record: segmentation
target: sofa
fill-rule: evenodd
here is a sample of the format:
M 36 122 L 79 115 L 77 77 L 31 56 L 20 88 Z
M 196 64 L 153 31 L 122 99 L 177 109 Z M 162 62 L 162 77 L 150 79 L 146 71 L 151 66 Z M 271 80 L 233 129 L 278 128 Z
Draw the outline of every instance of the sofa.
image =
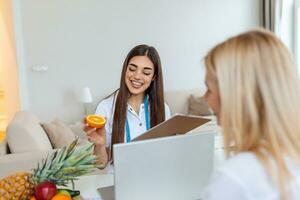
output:
M 87 143 L 83 130 L 83 124 L 78 123 L 78 124 L 65 125 L 60 121 L 56 119 L 48 123 L 42 123 L 35 114 L 29 111 L 20 111 L 15 114 L 13 119 L 9 124 L 6 131 L 7 138 L 2 145 L 7 147 L 2 149 L 0 160 L 0 178 L 1 178 L 18 171 L 28 171 L 37 166 L 38 162 L 56 150 L 73 141 L 76 137 L 80 138 L 79 146 Z M 46 130 L 52 127 L 58 131 L 60 139 L 55 138 L 60 142 L 54 142 L 53 134 L 50 138 L 49 131 L 47 134 Z M 68 139 L 65 135 L 69 135 Z
M 37 116 L 33 113 L 29 111 L 19 111 L 15 116 L 13 120 L 9 123 L 7 130 L 6 146 L 5 151 L 0 152 L 0 178 L 1 178 L 18 171 L 27 171 L 35 167 L 40 160 L 45 157 L 56 149 L 60 147 L 53 144 L 53 138 L 50 138 L 47 132 L 47 127 L 45 127 L 45 123 L 41 123 Z M 171 110 L 172 114 L 179 113 L 187 114 L 193 111 L 190 110 L 191 98 L 195 97 L 200 98 L 201 94 L 200 90 L 182 90 L 180 91 L 170 91 L 165 93 L 165 99 Z M 69 129 L 68 132 L 72 131 L 74 137 L 78 136 L 81 140 L 81 144 L 87 142 L 85 139 L 85 134 L 82 130 L 83 126 L 80 122 L 75 124 L 67 125 L 61 124 L 65 130 Z M 207 105 L 204 105 L 204 113 L 209 115 Z M 196 105 L 197 108 L 203 106 L 202 103 L 200 106 Z M 209 128 L 209 125 L 203 128 Z M 95 102 L 94 109 L 95 109 L 96 104 Z

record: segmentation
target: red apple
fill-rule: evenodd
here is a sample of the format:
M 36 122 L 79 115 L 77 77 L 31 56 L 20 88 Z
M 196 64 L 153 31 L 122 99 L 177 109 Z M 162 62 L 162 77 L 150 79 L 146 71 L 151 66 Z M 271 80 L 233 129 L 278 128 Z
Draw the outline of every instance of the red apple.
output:
M 51 182 L 47 181 L 46 181 L 39 184 L 35 187 L 35 196 L 37 199 L 38 200 L 51 200 L 52 197 L 55 196 L 57 189 L 55 184 Z

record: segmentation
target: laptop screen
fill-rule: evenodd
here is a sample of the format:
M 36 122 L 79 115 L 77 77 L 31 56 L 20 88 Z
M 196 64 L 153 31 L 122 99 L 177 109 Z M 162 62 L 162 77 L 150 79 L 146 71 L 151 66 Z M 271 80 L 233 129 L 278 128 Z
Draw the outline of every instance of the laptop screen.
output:
M 141 141 L 123 144 L 114 145 L 114 161 L 115 185 L 114 192 L 117 200 L 154 199 L 198 199 L 201 193 L 201 189 L 207 183 L 213 168 L 214 137 L 215 133 L 211 131 L 210 132 L 190 135 L 181 135 Z

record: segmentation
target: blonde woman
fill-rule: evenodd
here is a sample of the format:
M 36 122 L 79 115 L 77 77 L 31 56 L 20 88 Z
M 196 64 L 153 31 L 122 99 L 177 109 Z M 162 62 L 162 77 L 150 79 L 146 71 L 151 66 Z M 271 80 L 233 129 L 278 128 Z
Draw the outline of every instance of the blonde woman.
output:
M 289 52 L 282 42 L 271 33 L 263 30 L 257 30 L 244 33 L 229 39 L 213 48 L 205 58 L 206 71 L 206 84 L 208 89 L 205 95 L 206 100 L 216 114 L 218 122 L 224 134 L 224 142 L 226 153 L 230 157 L 224 164 L 215 171 L 210 183 L 203 193 L 203 199 L 209 199 L 240 200 L 249 199 L 253 200 L 300 199 L 300 172 L 299 168 L 300 154 L 300 87 L 296 69 Z

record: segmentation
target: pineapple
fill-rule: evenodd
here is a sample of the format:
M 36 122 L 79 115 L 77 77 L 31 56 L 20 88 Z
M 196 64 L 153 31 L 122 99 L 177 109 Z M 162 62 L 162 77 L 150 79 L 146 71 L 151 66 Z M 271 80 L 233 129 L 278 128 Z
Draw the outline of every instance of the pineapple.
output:
M 37 168 L 32 170 L 32 173 L 22 172 L 12 175 L 0 180 L 0 200 L 29 200 L 34 193 L 34 187 L 41 182 L 48 181 L 52 182 L 58 186 L 67 186 L 68 183 L 71 182 L 74 188 L 74 180 L 76 180 L 78 176 L 91 172 L 97 167 L 97 160 L 95 155 L 93 155 L 93 144 L 88 144 L 80 148 L 76 148 L 78 141 L 78 137 L 69 145 L 53 153 L 39 164 L 38 164 Z
M 24 172 L 20 172 L 10 176 L 0 181 L 0 200 L 18 199 L 18 197 L 20 197 L 25 196 L 23 197 L 31 196 L 33 193 L 34 185 L 29 182 L 31 175 L 30 173 Z

